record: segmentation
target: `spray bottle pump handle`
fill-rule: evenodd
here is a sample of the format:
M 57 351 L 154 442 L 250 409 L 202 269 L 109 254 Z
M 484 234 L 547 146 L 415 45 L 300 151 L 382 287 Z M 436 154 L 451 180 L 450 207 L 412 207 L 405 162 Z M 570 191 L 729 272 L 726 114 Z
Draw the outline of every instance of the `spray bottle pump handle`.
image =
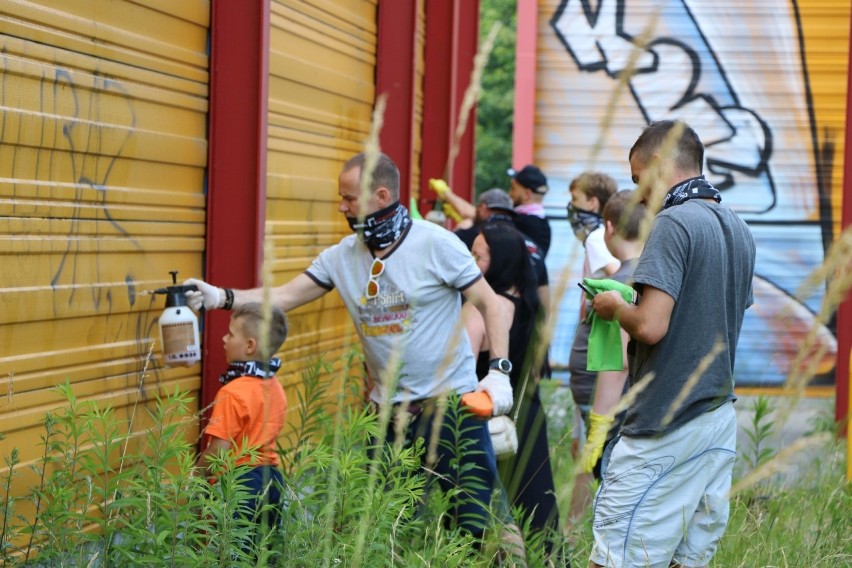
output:
M 171 274 L 173 282 L 173 286 L 177 284 L 177 277 L 178 271 L 169 271 L 170 275 Z

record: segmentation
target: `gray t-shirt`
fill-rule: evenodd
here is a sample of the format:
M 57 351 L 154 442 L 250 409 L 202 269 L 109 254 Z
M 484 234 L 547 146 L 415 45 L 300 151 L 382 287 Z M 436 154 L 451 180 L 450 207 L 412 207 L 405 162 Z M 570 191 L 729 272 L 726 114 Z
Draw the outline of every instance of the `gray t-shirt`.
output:
M 675 301 L 667 333 L 655 346 L 632 340 L 627 347 L 632 383 L 653 372 L 654 378 L 628 410 L 622 433 L 629 436 L 656 436 L 671 431 L 733 398 L 733 374 L 735 351 L 745 311 L 753 302 L 752 282 L 755 259 L 755 244 L 748 227 L 728 206 L 694 199 L 662 211 L 657 217 L 633 275 L 634 287 L 642 292 L 644 286 L 652 286 L 671 296 Z M 689 378 L 719 339 L 725 346 L 676 409 L 673 420 L 664 426 L 662 422 Z
M 450 232 L 429 222 L 414 220 L 412 225 L 393 251 L 382 259 L 385 269 L 378 279 L 379 295 L 367 300 L 365 292 L 374 256 L 355 234 L 345 237 L 340 243 L 325 250 L 315 259 L 305 273 L 317 283 L 328 289 L 337 288 L 362 342 L 367 368 L 376 385 L 370 396 L 373 401 L 382 403 L 389 395 L 391 402 L 429 398 L 448 390 L 464 393 L 474 390 L 477 381 L 474 358 L 466 331 L 461 321 L 461 292 L 483 277 L 472 256 L 461 241 Z M 386 386 L 395 373 L 401 377 L 394 392 L 386 393 Z
M 581 405 L 591 405 L 597 377 L 597 371 L 587 371 L 588 342 L 592 324 L 581 321 L 577 327 L 571 349 L 568 366 L 570 374 L 569 384 L 574 402 Z M 632 281 L 632 275 L 638 259 L 623 260 L 618 270 L 609 278 L 629 285 Z M 592 313 L 591 302 L 584 299 L 587 303 L 586 308 L 586 314 Z

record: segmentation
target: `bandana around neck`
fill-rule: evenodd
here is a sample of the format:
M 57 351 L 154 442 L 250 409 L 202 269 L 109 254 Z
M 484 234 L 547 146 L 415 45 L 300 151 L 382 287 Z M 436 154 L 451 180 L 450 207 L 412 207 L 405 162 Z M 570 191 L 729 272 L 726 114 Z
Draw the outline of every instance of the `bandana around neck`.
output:
M 230 363 L 227 371 L 219 377 L 219 381 L 224 384 L 242 376 L 249 376 L 264 379 L 272 378 L 279 369 L 281 365 L 280 358 L 275 357 L 266 362 L 258 361 L 254 360 L 250 361 L 237 361 Z
M 568 220 L 571 225 L 576 238 L 583 244 L 590 233 L 602 226 L 603 220 L 601 216 L 593 212 L 579 209 L 569 203 L 568 208 Z
M 358 223 L 357 219 L 347 218 L 350 228 L 357 233 L 360 239 L 372 250 L 379 250 L 387 248 L 397 241 L 412 222 L 408 211 L 397 201 L 387 207 L 365 217 L 363 223 Z
M 721 193 L 706 180 L 703 175 L 697 177 L 691 178 L 671 188 L 665 196 L 662 206 L 663 210 L 673 206 L 679 205 L 690 199 L 701 198 L 709 198 L 714 199 L 717 203 L 721 202 Z
M 514 208 L 514 212 L 521 214 L 533 216 L 541 218 L 546 218 L 545 210 L 542 204 L 536 203 L 529 203 L 527 204 L 519 205 Z

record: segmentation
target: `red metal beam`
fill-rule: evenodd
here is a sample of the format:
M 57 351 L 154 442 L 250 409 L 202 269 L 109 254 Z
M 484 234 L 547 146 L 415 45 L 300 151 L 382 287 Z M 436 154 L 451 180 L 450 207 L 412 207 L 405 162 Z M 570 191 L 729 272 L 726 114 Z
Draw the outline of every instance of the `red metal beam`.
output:
M 537 0 L 518 0 L 517 5 L 516 52 L 515 63 L 515 102 L 513 120 L 513 166 L 519 168 L 531 163 L 535 163 L 534 148 L 537 60 L 538 9 Z
M 400 171 L 401 186 L 400 197 L 402 204 L 407 206 L 411 195 L 411 183 L 415 128 L 415 82 L 418 78 L 416 48 L 419 5 L 421 1 L 384 1 L 378 2 L 376 89 L 377 95 L 388 95 L 380 139 L 381 150 L 395 161 Z
M 467 117 L 461 116 L 461 109 L 464 96 L 470 86 L 470 81 L 478 48 L 479 30 L 479 2 L 472 0 L 455 0 L 456 10 L 454 52 L 452 56 L 454 74 L 453 103 L 454 113 L 452 123 L 451 137 L 454 137 L 457 125 L 467 118 L 466 128 L 459 142 L 458 153 L 452 165 L 450 180 L 451 187 L 458 188 L 458 193 L 472 201 L 475 184 L 475 135 L 477 119 L 476 107 L 471 108 Z
M 836 372 L 836 381 L 835 416 L 838 421 L 842 421 L 848 416 L 850 397 L 850 384 L 852 372 L 850 368 L 850 356 L 852 356 L 852 294 L 847 294 L 846 298 L 839 308 L 837 319 L 837 334 L 838 344 Z M 844 229 L 852 226 L 852 30 L 850 30 L 850 36 L 849 62 L 847 70 L 847 92 L 846 115 L 844 173 L 844 181 L 842 203 L 842 217 L 841 224 Z
M 479 16 L 479 0 L 430 0 L 426 6 L 425 78 L 423 88 L 424 104 L 423 111 L 420 195 L 420 211 L 426 213 L 437 196 L 428 187 L 428 178 L 445 178 L 458 195 L 472 199 L 474 185 L 475 135 L 476 117 L 475 108 L 471 110 L 465 133 L 460 142 L 457 157 L 451 164 L 448 159 L 464 95 L 468 87 L 478 44 Z
M 437 195 L 428 188 L 428 178 L 444 178 L 450 146 L 452 106 L 450 95 L 453 75 L 450 63 L 453 51 L 454 31 L 454 0 L 431 0 L 426 7 L 426 40 L 424 50 L 425 72 L 423 87 L 423 115 L 420 193 L 419 209 L 425 215 L 431 208 L 430 201 L 434 201 Z M 462 188 L 453 188 L 457 191 Z
M 267 114 L 269 31 L 270 14 L 268 1 L 217 0 L 212 3 L 210 62 L 209 152 L 208 161 L 206 263 L 205 279 L 220 286 L 249 289 L 258 285 L 262 259 L 266 192 Z M 202 407 L 207 407 L 213 400 L 220 384 L 217 377 L 227 368 L 220 339 L 227 331 L 229 313 L 221 311 L 206 313 L 203 337 L 204 348 L 201 397 Z

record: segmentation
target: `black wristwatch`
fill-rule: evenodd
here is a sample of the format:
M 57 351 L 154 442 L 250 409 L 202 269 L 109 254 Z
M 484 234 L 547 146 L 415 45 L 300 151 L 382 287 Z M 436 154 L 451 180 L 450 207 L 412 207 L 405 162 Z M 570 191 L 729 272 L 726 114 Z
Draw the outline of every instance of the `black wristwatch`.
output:
M 494 358 L 489 361 L 489 369 L 495 369 L 507 375 L 511 373 L 513 367 L 512 363 L 508 359 L 502 358 Z

